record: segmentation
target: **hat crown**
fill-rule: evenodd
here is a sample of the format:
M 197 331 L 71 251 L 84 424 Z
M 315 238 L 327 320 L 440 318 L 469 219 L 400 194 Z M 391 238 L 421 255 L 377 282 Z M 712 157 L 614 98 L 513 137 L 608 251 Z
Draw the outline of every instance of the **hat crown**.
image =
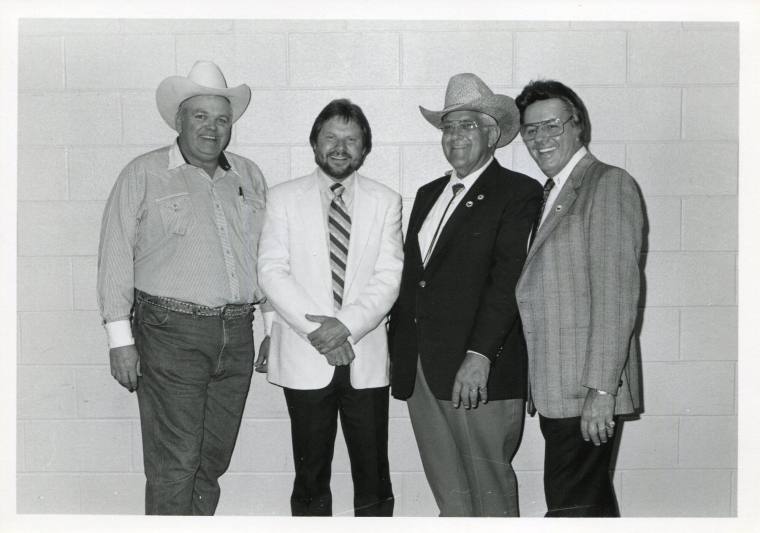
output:
M 196 61 L 189 73 L 187 79 L 198 85 L 205 87 L 219 89 L 228 89 L 226 80 L 219 67 L 214 63 L 210 61 Z
M 453 76 L 449 81 L 446 92 L 444 107 L 447 108 L 456 105 L 471 103 L 480 99 L 493 96 L 494 94 L 491 90 L 477 75 L 470 73 L 463 73 Z

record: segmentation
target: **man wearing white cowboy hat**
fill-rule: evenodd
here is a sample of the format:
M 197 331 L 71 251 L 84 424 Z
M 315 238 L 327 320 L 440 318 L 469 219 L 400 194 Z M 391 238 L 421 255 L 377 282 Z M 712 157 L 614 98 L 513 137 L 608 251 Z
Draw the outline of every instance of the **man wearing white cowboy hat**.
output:
M 122 386 L 137 393 L 140 412 L 146 482 L 145 514 L 213 515 L 219 498 L 218 478 L 226 471 L 231 457 L 251 379 L 254 354 L 252 328 L 254 305 L 263 300 L 256 273 L 257 245 L 265 210 L 266 184 L 255 163 L 224 150 L 230 140 L 232 126 L 248 107 L 252 91 L 244 84 L 230 89 L 216 64 L 198 60 L 187 77 L 172 76 L 162 81 L 156 92 L 157 107 L 165 122 L 179 134 L 175 143 L 140 156 L 128 164 L 117 179 L 106 206 L 101 229 L 97 290 L 101 314 L 108 334 L 112 375 Z
M 510 462 L 519 442 L 524 412 L 526 356 L 514 294 L 514 290 L 526 253 L 527 239 L 541 200 L 541 188 L 535 180 L 502 167 L 494 158 L 495 149 L 506 145 L 519 133 L 519 113 L 511 97 L 493 93 L 477 75 L 465 73 L 450 78 L 442 112 L 420 108 L 425 119 L 442 131 L 442 149 L 454 170 L 418 189 L 408 225 L 400 295 L 391 317 L 390 335 L 392 395 L 407 402 L 424 469 L 442 516 L 518 516 L 517 483 Z

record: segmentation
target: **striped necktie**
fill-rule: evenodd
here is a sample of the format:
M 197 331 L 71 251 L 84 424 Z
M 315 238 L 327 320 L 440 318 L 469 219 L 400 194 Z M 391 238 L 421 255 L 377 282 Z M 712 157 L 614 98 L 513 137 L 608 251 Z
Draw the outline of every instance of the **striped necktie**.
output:
M 338 183 L 333 183 L 330 188 L 334 195 L 329 208 L 328 217 L 330 262 L 331 266 L 333 297 L 337 308 L 341 308 L 346 272 L 347 258 L 350 238 L 351 220 L 342 197 L 345 187 Z

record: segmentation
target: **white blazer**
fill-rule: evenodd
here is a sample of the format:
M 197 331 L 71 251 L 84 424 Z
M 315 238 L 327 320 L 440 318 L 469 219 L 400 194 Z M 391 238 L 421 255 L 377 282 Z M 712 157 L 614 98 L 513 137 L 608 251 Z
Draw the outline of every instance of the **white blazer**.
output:
M 265 220 L 259 245 L 258 266 L 259 283 L 276 312 L 272 327 L 267 379 L 272 383 L 294 389 L 318 389 L 329 385 L 335 369 L 309 342 L 306 336 L 320 325 L 307 320 L 305 314 L 335 316 L 349 329 L 355 357 L 350 366 L 351 386 L 360 389 L 389 385 L 389 361 L 385 318 L 398 296 L 403 260 L 401 222 L 401 198 L 397 192 L 356 173 L 353 194 L 352 221 L 342 309 L 334 311 L 325 214 L 320 196 L 317 170 L 311 174 L 273 187 L 268 194 Z

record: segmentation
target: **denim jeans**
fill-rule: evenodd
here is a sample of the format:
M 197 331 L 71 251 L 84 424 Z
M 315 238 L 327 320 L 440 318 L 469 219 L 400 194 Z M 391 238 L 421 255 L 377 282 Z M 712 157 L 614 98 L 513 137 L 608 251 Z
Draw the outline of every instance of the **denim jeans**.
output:
M 180 515 L 214 515 L 220 493 L 218 479 L 229 466 L 252 376 L 254 353 L 252 328 L 253 306 L 227 306 L 219 316 L 205 316 L 187 313 L 196 306 L 166 299 L 153 297 L 137 291 L 133 321 L 136 347 L 139 353 L 142 374 L 137 392 L 140 413 L 146 481 L 145 514 Z

